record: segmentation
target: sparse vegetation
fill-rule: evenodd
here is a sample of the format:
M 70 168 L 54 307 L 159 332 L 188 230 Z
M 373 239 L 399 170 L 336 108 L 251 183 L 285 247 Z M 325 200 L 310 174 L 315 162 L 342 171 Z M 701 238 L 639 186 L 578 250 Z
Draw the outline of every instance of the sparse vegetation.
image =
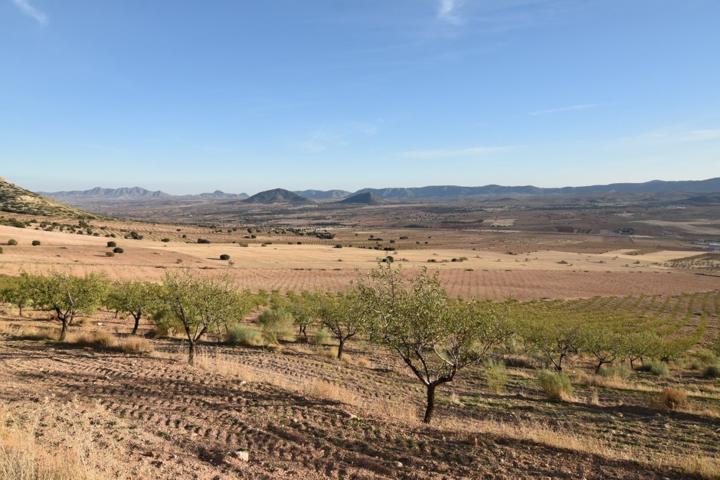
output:
M 552 400 L 563 401 L 571 400 L 574 394 L 574 390 L 570 379 L 564 372 L 558 371 L 543 370 L 537 375 L 538 382 L 542 390 L 548 398 Z

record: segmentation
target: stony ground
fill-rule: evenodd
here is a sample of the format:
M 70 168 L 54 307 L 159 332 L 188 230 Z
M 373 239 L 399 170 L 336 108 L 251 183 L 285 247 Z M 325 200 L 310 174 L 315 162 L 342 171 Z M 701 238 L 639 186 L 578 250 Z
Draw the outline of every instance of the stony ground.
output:
M 33 422 L 38 439 L 60 445 L 79 441 L 91 451 L 90 461 L 109 478 L 242 478 L 365 479 L 388 478 L 598 478 L 689 478 L 674 469 L 614 458 L 603 451 L 589 452 L 573 447 L 563 448 L 511 433 L 513 425 L 537 425 L 559 434 L 601 438 L 619 449 L 634 449 L 648 455 L 719 455 L 720 418 L 694 413 L 666 413 L 647 407 L 648 393 L 603 389 L 595 406 L 588 401 L 590 389 L 579 388 L 576 402 L 558 403 L 543 399 L 530 379 L 530 371 L 514 370 L 507 393 L 489 394 L 478 372 L 472 371 L 440 396 L 437 424 L 428 428 L 413 421 L 423 397 L 417 385 L 391 357 L 381 352 L 369 352 L 360 343 L 351 347 L 350 362 L 338 362 L 309 347 L 288 345 L 279 350 L 204 345 L 199 366 L 187 367 L 179 344 L 172 341 L 154 341 L 158 352 L 151 356 L 109 353 L 5 336 L 0 342 L 0 397 L 7 408 Z M 306 387 L 315 381 L 334 388 L 331 393 Z M 706 405 L 719 406 L 710 384 Z M 489 424 L 510 426 L 509 430 L 489 428 Z

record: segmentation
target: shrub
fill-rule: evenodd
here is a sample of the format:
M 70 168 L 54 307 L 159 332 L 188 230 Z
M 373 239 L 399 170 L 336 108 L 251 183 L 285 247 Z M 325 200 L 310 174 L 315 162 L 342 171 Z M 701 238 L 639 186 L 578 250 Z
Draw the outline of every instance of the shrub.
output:
M 198 238 L 197 243 L 200 244 L 207 244 L 211 243 L 210 240 L 206 239 Z
M 687 407 L 688 403 L 688 398 L 686 393 L 682 390 L 674 388 L 666 388 L 660 393 L 659 402 L 662 407 L 668 410 L 675 410 Z
M 124 253 L 124 249 L 120 247 L 116 247 L 113 249 L 113 253 L 117 254 L 121 254 Z
M 116 254 L 110 251 L 109 251 L 104 254 L 108 257 L 114 257 L 115 255 Z
M 703 377 L 706 378 L 713 379 L 720 378 L 720 365 L 708 365 L 703 371 Z
M 502 361 L 497 361 L 490 359 L 485 364 L 484 374 L 487 385 L 490 390 L 496 393 L 500 393 L 504 390 L 508 380 L 508 374 L 505 365 Z
M 652 360 L 642 365 L 641 370 L 646 371 L 656 376 L 661 377 L 666 377 L 670 376 L 670 371 L 668 365 L 664 362 L 656 360 Z
M 230 255 L 226 254 L 221 254 L 219 258 L 221 259 L 219 260 L 230 260 Z
M 229 328 L 226 334 L 225 339 L 226 342 L 232 345 L 255 346 L 262 346 L 264 343 L 263 337 L 260 332 L 248 326 L 240 324 L 238 324 Z
M 3 252 L 3 250 L 1 246 L 0 248 L 0 254 L 4 253 Z
M 85 333 L 80 333 L 69 336 L 68 342 L 79 346 L 92 348 L 102 350 L 109 350 L 114 348 L 117 344 L 116 338 L 111 334 L 107 332 L 87 332 Z
M 632 373 L 632 369 L 628 365 L 624 364 L 619 364 L 615 365 L 605 365 L 600 369 L 599 374 L 604 377 L 609 378 L 626 379 L 630 377 Z
M 18 242 L 14 239 L 10 239 L 7 241 L 7 245 L 10 246 L 14 246 L 18 245 Z
M 258 319 L 263 331 L 263 335 L 268 343 L 277 343 L 282 340 L 289 341 L 294 340 L 294 323 L 292 315 L 285 311 L 280 309 L 271 308 L 263 311 Z
M 552 400 L 568 400 L 573 397 L 574 391 L 570 378 L 565 373 L 546 370 L 542 370 L 538 375 L 538 382 L 541 388 L 548 398 Z
M 310 338 L 309 342 L 313 345 L 320 346 L 324 345 L 329 342 L 331 334 L 324 328 L 322 328 L 315 333 L 315 335 Z
M 161 242 L 167 243 L 170 242 L 170 239 L 168 238 L 163 238 L 162 237 Z
M 41 244 L 42 243 L 38 240 L 33 240 L 31 243 L 32 246 L 40 246 Z
M 131 336 L 123 339 L 119 339 L 114 349 L 124 353 L 151 353 L 154 349 L 152 343 L 148 340 L 141 337 Z

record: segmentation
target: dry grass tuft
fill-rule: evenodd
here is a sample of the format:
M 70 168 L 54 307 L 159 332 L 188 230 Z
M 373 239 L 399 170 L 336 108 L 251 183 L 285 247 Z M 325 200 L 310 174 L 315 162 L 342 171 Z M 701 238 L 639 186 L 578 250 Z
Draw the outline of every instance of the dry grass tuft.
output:
M 87 464 L 86 454 L 77 450 L 72 441 L 61 449 L 45 446 L 38 443 L 33 432 L 24 426 L 3 407 L 0 411 L 0 478 L 11 480 L 94 480 L 102 478 Z
M 658 403 L 662 408 L 673 411 L 687 409 L 689 405 L 687 393 L 685 391 L 675 388 L 668 387 L 663 390 L 657 400 Z
M 83 347 L 87 347 L 101 351 L 110 351 L 114 352 L 143 354 L 152 352 L 154 349 L 152 344 L 149 340 L 139 337 L 133 337 L 119 338 L 107 332 L 98 331 L 92 332 L 85 332 L 70 334 L 68 337 L 67 343 Z
M 0 324 L 0 334 L 9 336 L 17 339 L 30 340 L 56 340 L 59 334 L 58 329 L 51 327 L 43 327 L 12 324 L 6 324 Z

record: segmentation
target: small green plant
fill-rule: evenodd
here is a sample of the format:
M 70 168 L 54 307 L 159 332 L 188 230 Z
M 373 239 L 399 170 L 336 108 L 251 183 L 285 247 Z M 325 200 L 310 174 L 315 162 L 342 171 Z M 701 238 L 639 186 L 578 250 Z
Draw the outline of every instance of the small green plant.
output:
M 219 258 L 221 259 L 219 260 L 230 260 L 230 255 L 226 254 L 221 254 Z
M 41 241 L 37 240 L 33 240 L 31 243 L 32 246 L 39 246 L 41 245 Z
M 325 328 L 321 328 L 316 332 L 314 336 L 310 337 L 309 343 L 316 346 L 321 346 L 327 344 L 330 340 L 330 334 Z
M 229 344 L 233 345 L 252 346 L 260 346 L 264 345 L 264 340 L 262 334 L 256 330 L 248 326 L 240 324 L 237 324 L 229 327 L 225 336 L 225 341 Z
M 108 252 L 105 252 L 106 257 L 113 257 L 116 255 L 112 252 L 110 251 L 106 251 Z
M 668 365 L 664 362 L 657 360 L 652 360 L 642 365 L 641 370 L 646 371 L 656 376 L 661 377 L 666 377 L 670 376 L 670 371 Z
M 113 249 L 113 253 L 117 254 L 121 254 L 124 253 L 124 249 L 120 247 L 116 247 Z
M 168 238 L 163 238 L 162 237 L 161 242 L 166 243 L 170 242 L 170 239 Z
M 271 308 L 262 312 L 258 319 L 259 323 L 262 327 L 263 336 L 268 343 L 276 344 L 280 341 L 290 341 L 294 340 L 295 336 L 294 320 L 291 314 L 281 309 L 275 308 Z
M 547 397 L 552 400 L 559 400 L 564 401 L 569 400 L 573 397 L 574 391 L 570 378 L 563 372 L 546 370 L 541 370 L 538 375 L 538 382 L 541 388 Z
M 108 248 L 113 248 L 117 246 L 117 243 L 114 241 L 108 241 L 106 245 L 107 245 Z
M 703 371 L 703 377 L 706 378 L 711 379 L 715 379 L 720 378 L 720 365 L 708 365 Z
M 7 241 L 7 245 L 10 246 L 14 246 L 18 245 L 18 242 L 14 239 L 10 239 Z
M 502 361 L 496 361 L 491 359 L 485 362 L 484 376 L 489 389 L 495 393 L 499 393 L 503 392 L 508 382 L 508 374 L 505 365 Z
M 616 365 L 606 365 L 602 367 L 599 371 L 599 375 L 603 377 L 620 379 L 624 380 L 628 378 L 632 375 L 632 369 L 628 365 L 624 364 L 618 364 Z

